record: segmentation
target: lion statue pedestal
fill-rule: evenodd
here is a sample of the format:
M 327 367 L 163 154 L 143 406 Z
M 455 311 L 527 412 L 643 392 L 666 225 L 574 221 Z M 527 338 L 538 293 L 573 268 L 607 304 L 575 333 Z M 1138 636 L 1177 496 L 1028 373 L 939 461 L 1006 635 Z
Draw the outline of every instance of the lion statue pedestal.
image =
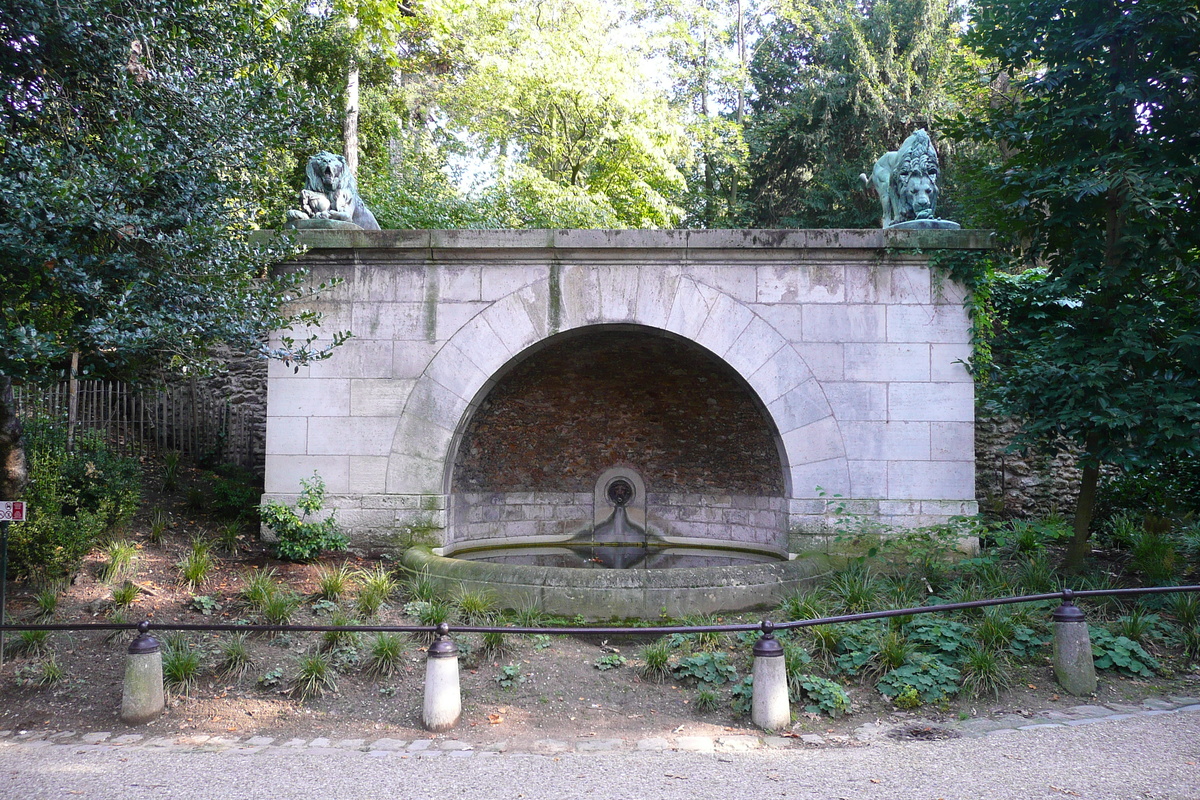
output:
M 311 157 L 306 169 L 307 177 L 305 186 L 301 193 L 300 209 L 288 210 L 284 227 L 296 229 L 322 229 L 379 230 L 380 226 L 359 195 L 354 177 L 342 156 L 323 151 Z
M 938 156 L 926 131 L 921 128 L 908 137 L 897 151 L 891 151 L 880 157 L 874 166 L 870 181 L 880 198 L 882 206 L 882 227 L 886 229 L 959 229 L 959 223 L 936 218 L 936 205 L 939 192 L 937 181 L 939 169 Z

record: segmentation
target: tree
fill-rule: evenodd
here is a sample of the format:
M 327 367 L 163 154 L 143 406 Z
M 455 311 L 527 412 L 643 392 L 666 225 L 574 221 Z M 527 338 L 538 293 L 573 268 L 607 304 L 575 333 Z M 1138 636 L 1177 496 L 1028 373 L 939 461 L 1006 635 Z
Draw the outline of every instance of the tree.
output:
M 860 178 L 884 152 L 895 148 L 918 127 L 935 132 L 937 116 L 954 108 L 947 89 L 961 60 L 957 44 L 958 4 L 944 0 L 797 0 L 784 6 L 758 46 L 750 68 L 754 92 L 750 100 L 751 116 L 746 134 L 750 149 L 747 224 L 764 227 L 878 227 L 879 201 L 866 193 Z
M 984 171 L 977 190 L 999 210 L 998 223 L 1015 238 L 1011 256 L 1020 274 L 996 276 L 989 286 L 996 317 L 995 357 L 984 375 L 992 405 L 1023 419 L 1028 443 L 1066 437 L 1081 446 L 1083 473 L 1067 566 L 1078 567 L 1087 551 L 1101 464 L 1131 468 L 1200 451 L 1200 122 L 1200 13 L 1192 0 L 1002 0 L 976 7 L 968 39 L 992 64 L 992 73 L 1011 76 L 1011 88 L 978 119 L 959 119 L 956 132 L 978 141 L 1000 141 L 1009 159 Z
M 758 15 L 741 0 L 731 3 L 721 0 L 650 0 L 637 18 L 652 23 L 657 32 L 652 38 L 652 53 L 668 61 L 673 105 L 684 126 L 690 152 L 683 167 L 688 186 L 679 203 L 685 210 L 683 226 L 729 227 L 739 205 L 739 184 L 744 180 L 746 149 L 743 133 L 747 76 L 747 38 L 755 32 Z
M 60 370 L 71 353 L 79 353 L 85 369 L 129 372 L 151 367 L 199 368 L 213 344 L 226 343 L 257 353 L 299 361 L 321 356 L 326 350 L 287 338 L 274 350 L 266 345 L 269 332 L 316 321 L 315 315 L 289 313 L 284 304 L 299 297 L 300 275 L 267 278 L 267 267 L 291 251 L 285 246 L 257 247 L 247 234 L 260 220 L 275 223 L 284 190 L 271 170 L 304 120 L 303 104 L 290 87 L 291 58 L 315 21 L 298 7 L 270 16 L 254 4 L 191 0 L 83 0 L 70 4 L 34 0 L 0 12 L 0 173 L 6 177 L 5 201 L 0 207 L 0 399 L 13 378 L 37 378 Z M 0 439 L 0 464 L 13 454 L 13 436 Z

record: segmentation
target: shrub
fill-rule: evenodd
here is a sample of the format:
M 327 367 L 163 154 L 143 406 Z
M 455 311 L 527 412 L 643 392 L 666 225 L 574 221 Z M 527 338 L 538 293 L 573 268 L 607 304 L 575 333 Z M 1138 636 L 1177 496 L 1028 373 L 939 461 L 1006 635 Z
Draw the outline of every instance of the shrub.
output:
M 37 617 L 39 621 L 52 619 L 57 610 L 60 597 L 60 589 L 58 585 L 53 582 L 40 588 L 35 595 L 35 604 L 38 610 Z
M 71 574 L 79 568 L 83 558 L 109 530 L 127 520 L 136 510 L 140 497 L 140 468 L 137 461 L 112 455 L 101 436 L 96 432 L 80 431 L 76 438 L 74 451 L 67 452 L 65 429 L 47 421 L 33 421 L 26 424 L 24 431 L 30 481 L 24 496 L 28 504 L 27 522 L 11 528 L 9 536 L 10 567 L 17 576 L 54 578 Z
M 277 625 L 286 625 L 290 623 L 292 616 L 301 605 L 302 599 L 299 594 L 291 590 L 276 586 L 264 599 L 259 610 L 268 624 Z
M 223 464 L 214 468 L 214 472 L 207 477 L 210 489 L 210 506 L 212 511 L 224 517 L 246 520 L 257 519 L 259 499 L 262 493 L 261 483 L 255 474 L 249 470 L 232 464 Z
M 310 518 L 321 511 L 325 496 L 325 484 L 316 472 L 311 479 L 301 480 L 301 490 L 296 507 L 302 512 L 299 516 L 294 509 L 279 503 L 269 503 L 261 509 L 261 519 L 279 539 L 275 547 L 278 558 L 298 562 L 313 561 L 323 550 L 346 550 L 349 540 L 338 531 L 336 521 L 332 515 L 318 521 Z

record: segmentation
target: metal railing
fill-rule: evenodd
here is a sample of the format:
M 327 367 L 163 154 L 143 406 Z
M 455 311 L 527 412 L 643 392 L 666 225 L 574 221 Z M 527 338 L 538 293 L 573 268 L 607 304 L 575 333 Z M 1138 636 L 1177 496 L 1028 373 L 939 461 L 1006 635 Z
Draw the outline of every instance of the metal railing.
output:
M 729 633 L 772 630 L 778 631 L 832 624 L 957 611 L 1023 603 L 1060 601 L 1072 605 L 1076 599 L 1112 596 L 1132 596 L 1186 592 L 1200 592 L 1200 585 L 1172 586 L 1073 591 L 1069 589 L 1048 593 L 984 599 L 964 602 L 866 612 L 801 620 L 775 622 L 764 618 L 761 622 L 694 626 L 552 626 L 545 627 L 478 625 L 453 625 L 448 628 L 452 633 L 498 633 L 524 635 L 664 635 L 680 633 Z M 144 620 L 137 623 L 25 623 L 0 625 L 2 631 L 46 630 L 51 631 L 125 630 L 136 631 L 140 625 L 148 625 L 147 630 L 270 633 L 338 632 L 357 633 L 379 632 L 432 634 L 441 631 L 440 625 L 289 625 L 230 623 L 184 623 Z

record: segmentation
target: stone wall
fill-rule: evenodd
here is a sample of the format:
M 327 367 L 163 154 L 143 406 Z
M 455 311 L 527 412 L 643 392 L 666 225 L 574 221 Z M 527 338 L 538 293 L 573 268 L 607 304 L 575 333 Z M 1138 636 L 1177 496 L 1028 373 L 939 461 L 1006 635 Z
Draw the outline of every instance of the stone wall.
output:
M 328 313 L 324 335 L 350 328 L 355 336 L 328 361 L 299 369 L 270 366 L 265 498 L 292 501 L 301 479 L 319 471 L 342 521 L 359 543 L 409 524 L 441 526 L 446 544 L 460 535 L 451 499 L 455 492 L 528 491 L 535 485 L 582 493 L 604 469 L 637 466 L 650 492 L 707 497 L 686 514 L 716 514 L 711 497 L 776 498 L 780 508 L 735 508 L 712 525 L 777 513 L 780 531 L 824 524 L 831 504 L 850 500 L 897 524 L 921 524 L 975 511 L 974 388 L 962 363 L 971 354 L 962 287 L 929 272 L 928 261 L 934 249 L 987 249 L 988 237 L 978 231 L 407 231 L 306 233 L 311 250 L 300 260 L 315 282 L 342 281 L 310 307 Z M 505 390 L 505 378 L 572 335 L 576 344 L 605 331 L 635 332 L 648 353 L 666 339 L 710 355 L 714 363 L 681 379 L 657 402 L 639 378 L 637 408 L 699 408 L 701 425 L 681 418 L 670 436 L 659 442 L 643 427 L 644 443 L 603 430 L 603 415 L 589 414 L 558 447 L 548 449 L 549 426 L 565 423 L 544 409 L 525 455 L 505 461 L 505 447 L 524 447 L 521 436 L 494 435 L 500 467 L 471 463 L 472 424 Z M 670 386 L 670 358 L 656 355 L 646 380 Z M 723 373 L 743 392 L 707 391 L 710 380 Z M 611 396 L 619 381 L 619 363 L 607 380 L 589 385 Z M 500 433 L 521 415 L 494 415 Z
M 981 416 L 976 420 L 976 490 L 981 512 L 993 517 L 1018 518 L 1041 516 L 1054 512 L 1073 515 L 1082 471 L 1077 465 L 1076 450 L 1068 442 L 1055 454 L 1026 449 L 1009 451 L 1008 447 L 1020 428 L 1019 422 L 1013 419 Z

